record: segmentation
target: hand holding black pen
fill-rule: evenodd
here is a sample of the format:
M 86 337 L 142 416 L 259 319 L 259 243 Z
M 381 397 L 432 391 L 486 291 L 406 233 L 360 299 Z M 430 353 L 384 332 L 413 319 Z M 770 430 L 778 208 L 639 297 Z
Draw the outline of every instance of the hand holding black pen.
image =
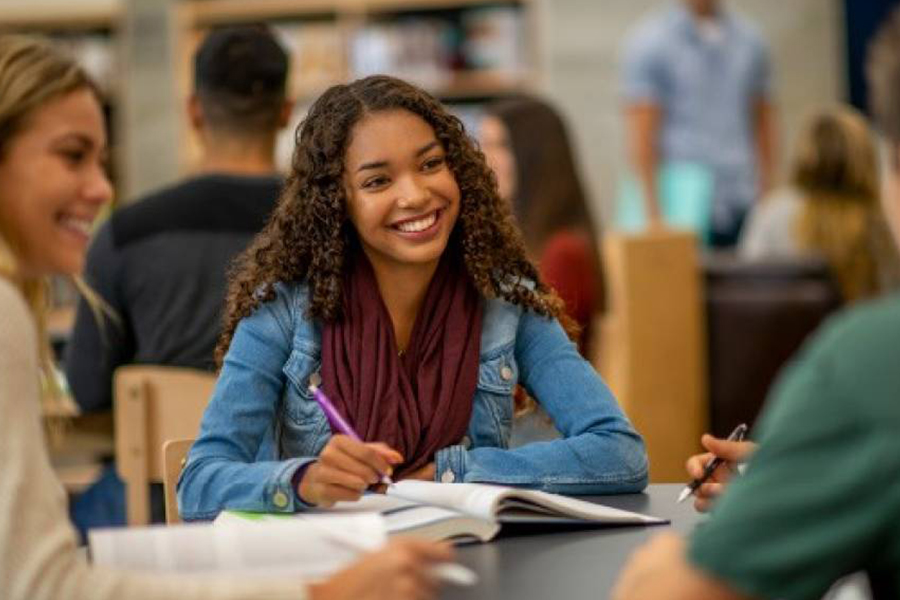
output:
M 714 456 L 708 460 L 703 469 L 702 475 L 696 478 L 689 483 L 680 494 L 677 501 L 680 503 L 699 489 L 701 485 L 709 479 L 722 464 L 726 462 L 726 458 L 719 456 Z M 742 441 L 748 429 L 746 424 L 740 424 L 727 438 L 727 442 L 738 442 Z M 697 460 L 698 456 L 691 459 Z

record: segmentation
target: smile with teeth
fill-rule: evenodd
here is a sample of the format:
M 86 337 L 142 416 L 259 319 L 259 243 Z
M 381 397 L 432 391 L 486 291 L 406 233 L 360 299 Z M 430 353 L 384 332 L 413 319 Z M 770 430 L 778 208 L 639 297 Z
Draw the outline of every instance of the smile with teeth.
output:
M 418 219 L 403 222 L 393 225 L 393 227 L 405 233 L 415 233 L 424 231 L 433 226 L 438 218 L 439 211 L 435 211 Z
M 90 236 L 92 229 L 92 219 L 87 219 L 70 216 L 62 216 L 59 221 L 62 226 L 67 229 L 84 236 Z

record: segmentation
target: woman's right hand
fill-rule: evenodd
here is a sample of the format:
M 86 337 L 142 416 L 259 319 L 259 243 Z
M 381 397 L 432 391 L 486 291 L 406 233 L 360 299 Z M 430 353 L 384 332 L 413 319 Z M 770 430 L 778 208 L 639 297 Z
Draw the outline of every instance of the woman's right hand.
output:
M 395 450 L 382 443 L 365 443 L 344 435 L 333 435 L 315 462 L 308 466 L 298 486 L 298 494 L 303 501 L 312 505 L 327 507 L 338 501 L 357 501 L 368 487 L 379 482 L 383 475 L 391 475 L 393 466 L 402 462 L 404 458 Z
M 449 544 L 428 542 L 411 538 L 401 538 L 392 541 L 382 550 L 369 555 L 320 584 L 310 585 L 310 600 L 428 600 L 436 597 L 440 584 L 429 568 L 453 560 L 453 550 Z
M 701 512 L 705 512 L 709 510 L 713 502 L 722 492 L 735 471 L 738 465 L 747 461 L 755 450 L 757 445 L 752 442 L 746 441 L 738 442 L 717 438 L 709 434 L 704 434 L 701 439 L 701 444 L 708 452 L 692 456 L 687 462 L 686 469 L 691 479 L 698 479 L 702 477 L 707 463 L 715 457 L 721 457 L 725 462 L 716 469 L 707 481 L 696 490 L 694 503 L 695 509 Z

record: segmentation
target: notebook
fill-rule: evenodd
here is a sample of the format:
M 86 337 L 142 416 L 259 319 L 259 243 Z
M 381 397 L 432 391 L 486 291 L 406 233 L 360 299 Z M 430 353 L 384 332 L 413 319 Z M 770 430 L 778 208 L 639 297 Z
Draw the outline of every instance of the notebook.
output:
M 459 542 L 492 540 L 500 530 L 503 523 L 639 525 L 659 524 L 668 522 L 661 519 L 556 494 L 497 485 L 473 483 L 453 484 L 407 480 L 388 487 L 385 495 L 369 494 L 354 502 L 339 502 L 333 508 L 320 510 L 313 513 L 357 513 L 378 512 L 384 517 L 389 535 L 409 534 L 432 540 L 448 539 Z M 296 516 L 223 511 L 216 520 L 217 524 L 244 520 L 267 521 L 300 517 L 308 512 Z

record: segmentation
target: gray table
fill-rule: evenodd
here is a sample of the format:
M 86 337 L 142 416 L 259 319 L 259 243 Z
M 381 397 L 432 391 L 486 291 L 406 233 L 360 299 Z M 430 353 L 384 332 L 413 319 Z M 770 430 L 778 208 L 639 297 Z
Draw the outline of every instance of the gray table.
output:
M 441 597 L 450 600 L 494 599 L 529 600 L 604 600 L 608 598 L 618 575 L 631 553 L 653 535 L 666 530 L 673 530 L 682 534 L 690 533 L 701 517 L 694 511 L 690 500 L 679 505 L 674 502 L 683 484 L 660 484 L 650 486 L 644 494 L 590 497 L 586 499 L 603 504 L 671 520 L 671 525 L 663 525 L 582 530 L 503 534 L 489 543 L 470 545 L 458 548 L 458 560 L 478 572 L 482 580 L 477 586 L 470 588 L 447 588 Z

